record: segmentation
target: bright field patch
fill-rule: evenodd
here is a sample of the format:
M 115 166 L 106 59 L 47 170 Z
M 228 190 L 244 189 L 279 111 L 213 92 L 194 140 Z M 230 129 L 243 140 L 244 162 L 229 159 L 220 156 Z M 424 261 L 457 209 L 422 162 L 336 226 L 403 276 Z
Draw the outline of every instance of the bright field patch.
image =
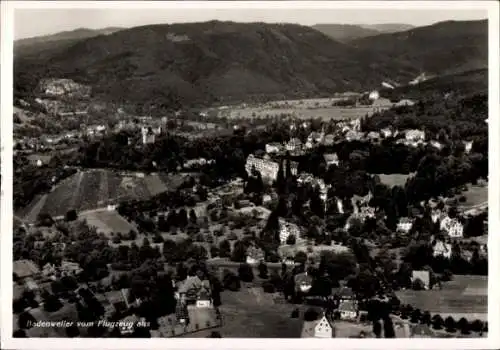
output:
M 84 214 L 82 218 L 87 221 L 88 225 L 96 228 L 98 232 L 107 236 L 110 237 L 112 232 L 125 234 L 132 230 L 137 232 L 136 227 L 130 223 L 116 212 L 114 211 L 99 211 L 97 212 L 93 212 L 88 214 Z
M 147 189 L 152 196 L 156 195 L 163 192 L 167 191 L 168 189 L 166 185 L 161 179 L 158 175 L 154 174 L 156 175 L 152 175 L 145 177 L 145 184 Z
M 364 116 L 373 114 L 377 109 L 374 107 L 371 106 L 367 107 L 355 107 L 351 108 L 333 107 L 324 108 L 306 109 L 282 108 L 249 108 L 233 109 L 228 112 L 227 115 L 230 119 L 273 117 L 283 115 L 290 115 L 296 118 L 302 119 L 319 118 L 326 120 L 356 119 Z M 226 114 L 222 114 L 224 117 Z
M 372 114 L 378 110 L 389 108 L 393 105 L 389 100 L 380 98 L 371 106 L 363 106 L 351 107 L 333 106 L 332 104 L 337 101 L 342 100 L 342 98 L 321 98 L 319 99 L 309 99 L 281 101 L 272 101 L 259 106 L 253 106 L 241 107 L 237 106 L 230 108 L 218 110 L 219 116 L 226 117 L 231 119 L 273 117 L 283 115 L 290 115 L 301 119 L 320 118 L 324 120 L 337 119 L 355 119 Z

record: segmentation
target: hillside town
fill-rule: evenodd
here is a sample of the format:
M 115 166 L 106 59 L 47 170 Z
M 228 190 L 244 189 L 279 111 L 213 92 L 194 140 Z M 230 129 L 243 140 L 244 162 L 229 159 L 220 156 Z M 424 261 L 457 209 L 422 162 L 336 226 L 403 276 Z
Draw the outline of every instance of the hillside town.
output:
M 203 106 L 158 102 L 155 95 L 138 107 L 125 100 L 99 100 L 99 90 L 81 80 L 48 76 L 39 79 L 32 95 L 14 95 L 13 337 L 19 338 L 165 338 L 184 337 L 207 338 L 473 338 L 488 337 L 488 95 L 479 91 L 471 94 L 437 89 L 427 96 L 422 92 L 430 78 L 421 72 L 402 86 L 415 94 L 410 97 L 394 83 L 380 82 L 378 87 L 326 97 L 226 103 L 222 97 L 219 103 Z M 190 37 L 171 34 L 164 39 L 178 43 L 190 42 Z

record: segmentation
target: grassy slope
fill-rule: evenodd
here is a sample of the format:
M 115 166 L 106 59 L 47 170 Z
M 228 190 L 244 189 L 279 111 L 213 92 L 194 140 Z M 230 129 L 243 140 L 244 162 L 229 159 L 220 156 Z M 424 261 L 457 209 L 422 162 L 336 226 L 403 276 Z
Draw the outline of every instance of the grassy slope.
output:
M 486 68 L 488 63 L 488 25 L 486 20 L 480 21 L 453 21 L 441 22 L 430 26 L 420 27 L 407 31 L 380 35 L 375 37 L 364 38 L 350 42 L 356 47 L 381 54 L 388 55 L 401 64 L 405 63 L 420 71 L 439 74 L 447 73 L 455 73 L 477 69 Z

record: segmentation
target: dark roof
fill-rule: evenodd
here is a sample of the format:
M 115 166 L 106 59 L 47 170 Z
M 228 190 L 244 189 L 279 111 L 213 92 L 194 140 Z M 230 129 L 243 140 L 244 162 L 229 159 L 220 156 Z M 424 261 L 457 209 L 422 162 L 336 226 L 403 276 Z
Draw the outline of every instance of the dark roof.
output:
M 198 296 L 198 300 L 210 300 L 210 294 L 205 290 L 201 290 Z

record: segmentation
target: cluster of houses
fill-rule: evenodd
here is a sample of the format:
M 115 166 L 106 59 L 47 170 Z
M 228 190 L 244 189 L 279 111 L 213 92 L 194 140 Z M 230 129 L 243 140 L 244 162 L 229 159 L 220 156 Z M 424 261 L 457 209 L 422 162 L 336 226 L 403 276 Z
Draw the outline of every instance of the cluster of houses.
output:
M 142 145 L 153 144 L 155 143 L 157 137 L 167 130 L 166 126 L 168 119 L 167 117 L 163 117 L 159 120 L 154 119 L 149 116 L 139 116 L 132 119 L 121 119 L 115 127 L 115 132 L 126 131 L 138 132 L 140 136 L 140 141 Z M 129 138 L 128 143 L 130 146 L 133 142 L 132 138 Z
M 412 147 L 417 147 L 423 145 L 429 145 L 439 150 L 443 149 L 444 145 L 437 140 L 432 140 L 426 141 L 426 135 L 425 131 L 416 129 L 411 129 L 403 131 L 404 138 L 400 138 L 395 142 L 397 143 Z M 465 140 L 461 142 L 463 143 L 465 153 L 470 153 L 473 145 L 473 141 L 469 140 Z M 386 130 L 385 135 L 390 135 L 385 137 L 396 136 L 400 134 L 397 130 L 391 135 Z
M 45 135 L 41 137 L 19 137 L 13 140 L 14 151 L 23 151 L 24 153 L 49 151 L 55 149 L 62 145 L 66 147 L 65 143 L 78 140 L 82 135 L 82 133 L 76 132 L 68 132 L 61 135 Z
M 46 95 L 54 97 L 78 95 L 81 96 L 89 96 L 91 92 L 91 87 L 77 83 L 70 79 L 57 79 L 51 78 L 49 79 L 42 79 L 40 82 L 38 87 L 40 91 Z
M 88 115 L 88 108 L 87 104 L 83 103 L 75 104 L 68 104 L 58 100 L 50 99 L 35 98 L 35 102 L 44 109 L 47 113 L 61 117 L 68 117 L 73 116 L 82 117 Z
M 310 321 L 305 319 L 302 329 L 301 338 L 335 338 L 337 334 L 335 324 L 336 320 L 348 322 L 357 322 L 361 314 L 356 297 L 352 289 L 342 285 L 340 288 L 333 288 L 328 298 L 331 303 L 331 307 L 325 308 L 317 319 Z M 312 280 L 305 272 L 295 276 L 296 290 L 304 294 L 308 293 L 312 286 Z
M 38 297 L 42 290 L 51 282 L 65 276 L 78 276 L 82 271 L 81 267 L 77 263 L 69 261 L 63 260 L 60 265 L 56 265 L 47 263 L 40 271 L 39 267 L 31 260 L 17 260 L 13 262 L 13 278 L 18 290 L 23 289 L 33 291 Z
M 359 133 L 360 127 L 360 119 L 354 119 L 356 120 L 342 121 L 338 121 L 335 125 L 336 130 L 335 133 L 326 134 L 324 124 L 320 132 L 312 131 L 308 136 L 304 143 L 297 137 L 291 137 L 288 142 L 282 143 L 273 142 L 266 145 L 265 150 L 268 155 L 278 155 L 287 152 L 293 155 L 300 155 L 307 151 L 322 145 L 333 145 L 340 136 L 350 132 Z M 308 128 L 309 126 L 308 122 L 304 122 L 298 127 Z M 293 132 L 298 128 L 295 124 L 291 124 L 290 128 Z

